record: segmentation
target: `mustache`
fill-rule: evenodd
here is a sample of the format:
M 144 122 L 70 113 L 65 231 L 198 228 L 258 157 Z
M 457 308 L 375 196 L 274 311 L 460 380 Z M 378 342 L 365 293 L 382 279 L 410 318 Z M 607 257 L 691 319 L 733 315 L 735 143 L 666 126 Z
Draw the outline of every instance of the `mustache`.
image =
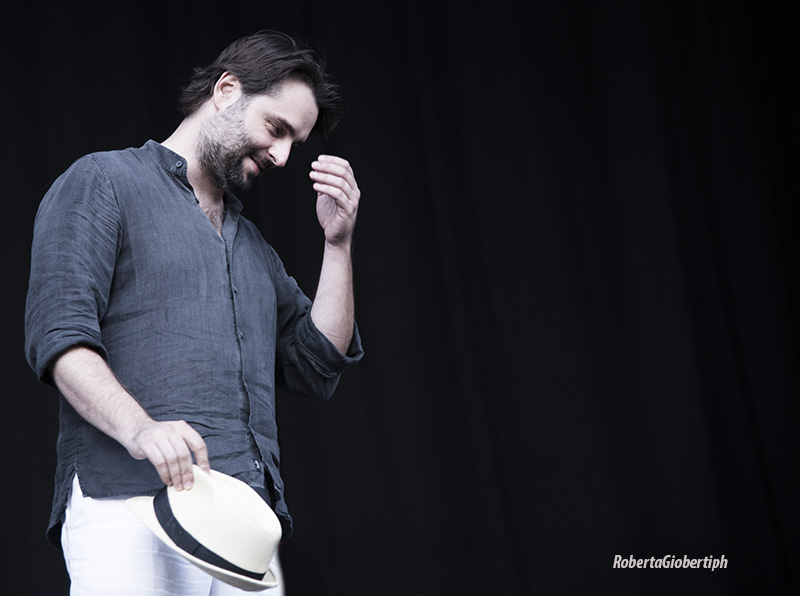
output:
M 268 158 L 263 158 L 254 152 L 247 155 L 258 165 L 260 169 L 262 174 L 268 172 L 276 167 L 274 163 Z

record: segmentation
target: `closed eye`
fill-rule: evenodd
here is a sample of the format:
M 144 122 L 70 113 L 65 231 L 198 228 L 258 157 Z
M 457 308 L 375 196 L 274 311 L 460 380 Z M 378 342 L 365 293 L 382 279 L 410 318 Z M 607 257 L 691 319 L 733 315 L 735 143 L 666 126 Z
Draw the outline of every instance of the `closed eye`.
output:
M 296 137 L 296 133 L 291 124 L 283 118 L 278 116 L 275 116 L 269 120 L 270 127 L 271 125 L 273 133 L 276 137 L 280 138 L 288 134 L 293 137 Z
M 290 123 L 280 116 L 274 116 L 271 118 L 267 119 L 267 124 L 271 129 L 271 134 L 276 138 L 282 138 L 288 135 L 294 140 L 291 146 L 295 147 L 304 143 L 306 139 L 298 139 L 296 130 Z
M 271 134 L 277 138 L 279 138 L 285 135 L 285 129 L 278 124 L 273 123 L 269 123 L 271 130 Z

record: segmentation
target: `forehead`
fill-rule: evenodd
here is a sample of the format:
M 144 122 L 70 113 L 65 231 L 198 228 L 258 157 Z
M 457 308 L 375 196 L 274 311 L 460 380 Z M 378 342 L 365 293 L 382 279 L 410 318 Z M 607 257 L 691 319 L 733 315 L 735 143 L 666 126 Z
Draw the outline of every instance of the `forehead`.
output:
M 306 83 L 291 79 L 282 83 L 268 94 L 255 95 L 251 98 L 249 108 L 251 113 L 256 117 L 268 120 L 275 119 L 290 128 L 290 132 L 299 140 L 305 140 L 315 125 L 319 113 L 313 93 Z

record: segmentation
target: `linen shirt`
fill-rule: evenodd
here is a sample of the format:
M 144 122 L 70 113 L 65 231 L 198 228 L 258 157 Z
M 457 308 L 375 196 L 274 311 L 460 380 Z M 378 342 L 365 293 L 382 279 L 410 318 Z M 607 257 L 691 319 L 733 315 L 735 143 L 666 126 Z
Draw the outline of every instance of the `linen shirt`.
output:
M 357 328 L 347 355 L 342 355 L 314 325 L 310 316 L 310 303 L 255 226 L 240 214 L 242 204 L 229 192 L 224 196 L 226 214 L 220 236 L 201 208 L 188 182 L 186 160 L 153 140 L 138 148 L 91 154 L 80 159 L 58 178 L 43 199 L 35 221 L 26 316 L 26 357 L 41 380 L 52 383 L 48 367 L 67 348 L 83 344 L 101 354 L 121 383 L 155 420 L 185 420 L 206 440 L 212 468 L 236 477 L 255 487 L 265 487 L 287 535 L 292 530 L 281 477 L 275 409 L 276 386 L 293 395 L 322 400 L 331 396 L 342 371 L 363 356 Z M 93 497 L 123 497 L 154 494 L 164 485 L 149 460 L 134 460 L 120 444 L 89 424 L 60 396 L 59 428 L 55 493 L 48 534 L 54 541 L 58 534 L 72 477 L 77 472 L 85 495 Z

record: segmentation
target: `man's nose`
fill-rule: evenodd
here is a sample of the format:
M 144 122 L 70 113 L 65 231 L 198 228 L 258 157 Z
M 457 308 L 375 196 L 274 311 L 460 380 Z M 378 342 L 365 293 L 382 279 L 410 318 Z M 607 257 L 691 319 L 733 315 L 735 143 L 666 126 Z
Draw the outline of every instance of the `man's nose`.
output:
M 287 163 L 292 147 L 292 142 L 287 139 L 285 140 L 280 140 L 275 142 L 270 149 L 269 154 L 270 159 L 276 167 L 283 167 Z

